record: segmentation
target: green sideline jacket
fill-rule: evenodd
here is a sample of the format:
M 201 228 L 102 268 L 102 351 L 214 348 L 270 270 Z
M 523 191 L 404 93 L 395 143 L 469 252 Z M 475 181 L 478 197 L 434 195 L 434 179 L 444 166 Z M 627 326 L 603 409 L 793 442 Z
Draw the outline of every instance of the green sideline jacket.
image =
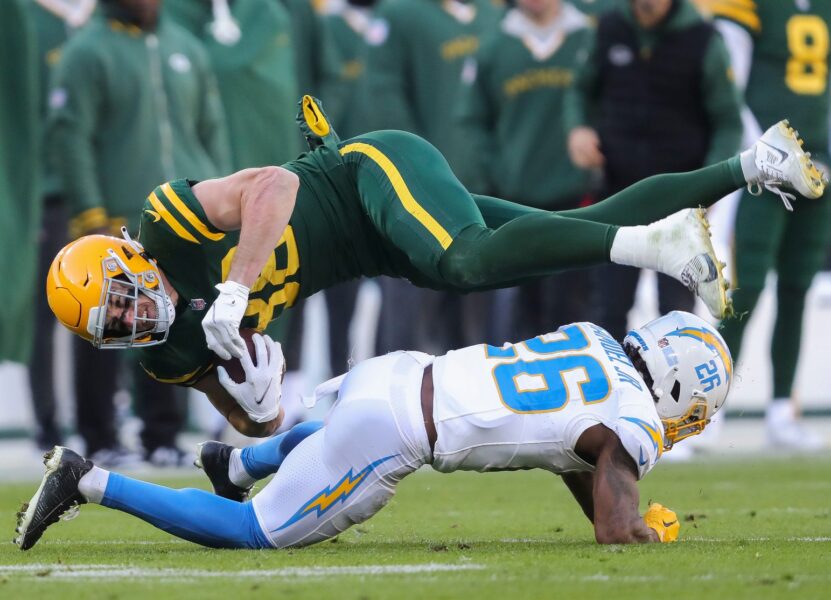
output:
M 39 178 L 39 140 L 37 54 L 35 31 L 24 0 L 4 1 L 0 29 L 0 143 L 0 243 L 3 249 L 0 258 L 0 359 L 25 363 L 30 352 L 32 336 L 32 296 L 34 292 L 37 254 L 37 234 L 40 225 Z
M 341 0 L 340 5 L 330 8 L 324 19 L 325 34 L 332 42 L 337 54 L 339 67 L 337 77 L 328 81 L 324 88 L 325 106 L 332 122 L 336 127 L 342 139 L 347 139 L 371 130 L 371 126 L 366 120 L 364 79 L 366 75 L 366 58 L 368 47 L 365 41 L 365 36 L 373 21 L 373 11 L 369 8 L 354 7 Z
M 207 28 L 213 17 L 210 3 L 199 0 L 166 0 L 164 4 L 165 14 L 203 41 L 216 76 L 228 126 L 233 169 L 281 164 L 295 158 L 301 150 L 300 139 L 294 117 L 299 96 L 290 18 L 286 8 L 277 0 L 248 0 L 231 4 L 232 14 L 240 28 L 241 36 L 237 43 L 225 45 L 217 41 Z
M 56 70 L 49 100 L 50 114 L 46 139 L 72 218 L 70 235 L 77 236 L 96 228 L 127 223 L 132 232 L 137 228 L 139 211 L 144 199 L 160 181 L 183 177 L 203 179 L 229 172 L 230 164 L 226 127 L 214 76 L 202 45 L 181 27 L 163 19 L 155 32 L 145 32 L 132 25 L 110 18 L 104 11 L 68 42 Z
M 482 35 L 495 29 L 503 11 L 502 3 L 489 0 L 472 0 L 466 3 L 437 0 L 382 0 L 376 12 L 378 18 L 367 33 L 367 40 L 370 45 L 367 60 L 367 98 L 370 129 L 402 129 L 424 137 L 441 151 L 462 181 L 470 186 L 472 175 L 467 164 L 469 150 L 458 128 L 459 102 L 463 79 L 472 76 L 473 57 L 480 45 Z

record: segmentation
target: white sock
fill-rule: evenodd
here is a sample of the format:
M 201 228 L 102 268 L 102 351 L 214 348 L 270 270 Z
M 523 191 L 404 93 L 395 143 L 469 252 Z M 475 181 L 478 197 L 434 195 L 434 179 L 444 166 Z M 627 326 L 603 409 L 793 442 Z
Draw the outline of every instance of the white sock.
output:
M 81 494 L 91 503 L 100 504 L 104 496 L 107 485 L 110 472 L 95 466 L 80 479 L 78 484 L 78 488 Z
M 648 226 L 628 226 L 619 228 L 614 238 L 610 252 L 610 260 L 617 264 L 657 270 L 660 265 L 652 264 L 651 258 L 657 263 L 658 253 L 650 249 L 650 239 Z
M 761 175 L 755 163 L 755 145 L 750 148 L 740 153 L 740 162 L 743 175 L 747 183 L 757 183 L 760 179 Z
M 257 480 L 252 477 L 245 469 L 244 465 L 241 458 L 241 448 L 232 450 L 229 462 L 229 478 L 232 483 L 242 488 L 247 488 L 254 484 Z

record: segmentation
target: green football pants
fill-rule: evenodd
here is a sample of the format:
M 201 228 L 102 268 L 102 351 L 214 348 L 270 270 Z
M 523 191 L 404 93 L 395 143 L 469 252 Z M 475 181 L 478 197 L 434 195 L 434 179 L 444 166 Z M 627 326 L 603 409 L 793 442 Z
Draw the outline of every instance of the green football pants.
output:
M 593 206 L 557 212 L 533 209 L 495 198 L 471 195 L 460 183 L 439 151 L 420 137 L 400 131 L 378 131 L 346 141 L 339 146 L 341 154 L 354 175 L 364 210 L 383 237 L 406 255 L 417 272 L 438 288 L 467 291 L 504 287 L 526 279 L 564 270 L 608 262 L 612 243 L 619 226 L 647 224 L 685 208 L 707 206 L 744 184 L 738 157 L 694 172 L 662 175 L 646 179 Z M 424 284 L 423 278 L 402 273 L 420 284 Z

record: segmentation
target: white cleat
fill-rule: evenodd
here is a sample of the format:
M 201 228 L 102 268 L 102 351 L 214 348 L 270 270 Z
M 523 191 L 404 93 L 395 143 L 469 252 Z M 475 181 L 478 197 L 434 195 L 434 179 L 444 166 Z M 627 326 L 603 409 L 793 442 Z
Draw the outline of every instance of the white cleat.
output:
M 758 179 L 748 182 L 748 189 L 751 194 L 758 196 L 765 189 L 779 195 L 788 210 L 792 210 L 791 200 L 795 199 L 794 195 L 781 191 L 780 186 L 785 185 L 807 198 L 813 199 L 821 197 L 824 192 L 827 181 L 811 160 L 810 155 L 802 150 L 803 142 L 787 120 L 782 120 L 768 129 L 762 136 L 747 152 L 752 153 L 753 161 L 758 171 Z
M 732 301 L 726 296 L 729 285 L 723 274 L 724 264 L 718 260 L 711 242 L 709 227 L 704 210 L 700 208 L 683 210 L 647 226 L 649 246 L 657 252 L 656 263 L 660 271 L 677 279 L 700 297 L 714 318 L 723 319 L 733 314 Z

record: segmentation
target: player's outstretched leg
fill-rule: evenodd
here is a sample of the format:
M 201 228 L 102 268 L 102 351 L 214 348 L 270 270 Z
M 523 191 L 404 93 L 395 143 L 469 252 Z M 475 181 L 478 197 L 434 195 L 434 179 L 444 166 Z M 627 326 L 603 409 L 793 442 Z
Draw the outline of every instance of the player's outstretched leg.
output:
M 241 449 L 216 441 L 201 442 L 197 447 L 197 455 L 194 465 L 204 470 L 218 496 L 239 502 L 247 500 L 255 482 L 277 472 L 288 454 L 305 438 L 323 427 L 322 421 L 308 421 L 297 425 L 291 429 L 256 445 Z
M 32 500 L 19 512 L 16 542 L 24 551 L 34 546 L 48 527 L 56 522 L 62 514 L 75 515 L 79 505 L 91 502 L 126 512 L 178 537 L 207 546 L 222 548 L 266 548 L 271 546 L 258 521 L 251 503 L 237 503 L 201 490 L 191 489 L 176 490 L 130 478 L 98 468 L 68 448 L 56 447 L 46 455 L 46 474 Z
M 425 355 L 397 352 L 365 361 L 350 371 L 341 388 L 338 401 L 329 416 L 326 427 L 308 437 L 289 454 L 280 469 L 266 486 L 250 501 L 274 547 L 304 546 L 329 539 L 375 515 L 394 495 L 397 482 L 432 459 L 421 406 L 421 385 Z
M 722 274 L 724 264 L 718 260 L 710 239 L 709 226 L 703 208 L 684 210 L 646 226 L 623 227 L 618 230 L 610 252 L 610 260 L 614 263 L 655 270 L 672 276 L 701 298 L 713 316 L 717 318 L 724 318 L 732 315 L 732 303 L 726 294 L 729 284 Z
M 78 491 L 78 481 L 93 468 L 93 464 L 68 448 L 56 446 L 44 455 L 45 474 L 40 485 L 31 500 L 23 505 L 18 515 L 15 542 L 23 550 L 28 550 L 36 544 L 48 527 L 56 522 L 62 517 L 66 520 L 76 517 L 79 505 L 86 504 L 88 500 Z

